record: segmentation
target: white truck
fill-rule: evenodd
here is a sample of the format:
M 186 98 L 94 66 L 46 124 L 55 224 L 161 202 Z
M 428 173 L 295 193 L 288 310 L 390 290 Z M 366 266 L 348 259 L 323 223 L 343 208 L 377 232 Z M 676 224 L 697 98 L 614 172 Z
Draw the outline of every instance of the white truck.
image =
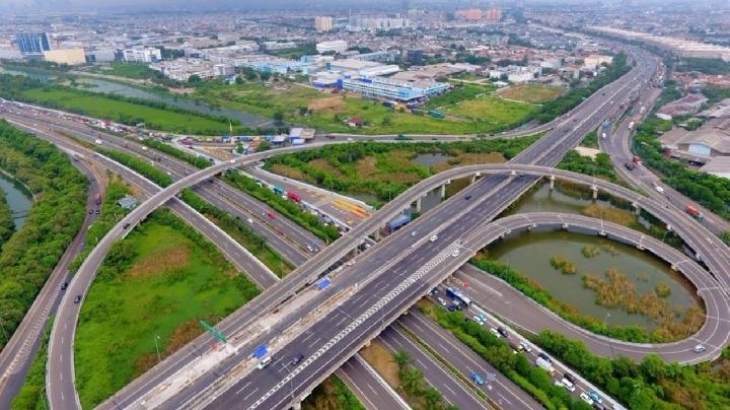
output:
M 555 370 L 552 365 L 551 362 L 540 357 L 539 356 L 536 360 L 535 364 L 539 367 L 546 371 L 551 375 L 553 374 Z

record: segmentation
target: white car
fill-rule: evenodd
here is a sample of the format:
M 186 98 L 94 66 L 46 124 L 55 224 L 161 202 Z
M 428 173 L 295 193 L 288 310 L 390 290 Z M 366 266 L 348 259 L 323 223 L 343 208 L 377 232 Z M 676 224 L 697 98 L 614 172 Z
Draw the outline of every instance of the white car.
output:
M 657 186 L 656 185 L 655 190 L 660 193 L 664 193 L 664 189 L 661 186 Z
M 347 262 L 346 265 L 346 266 L 350 267 L 348 266 L 353 266 L 355 264 L 355 260 L 351 260 Z
M 561 384 L 570 392 L 574 392 L 576 388 L 574 384 L 566 378 L 564 378 L 561 380 Z
M 430 242 L 436 242 L 434 241 L 438 240 L 438 236 L 437 235 L 433 235 L 432 237 L 431 235 Z
M 457 249 L 458 250 L 454 250 L 452 254 L 452 257 L 458 257 L 460 255 L 460 251 Z
M 581 393 L 580 396 L 581 399 L 585 402 L 590 405 L 593 405 L 594 401 L 594 400 L 585 393 Z
M 701 353 L 705 351 L 706 349 L 706 347 L 701 344 L 697 345 L 692 349 L 695 353 Z

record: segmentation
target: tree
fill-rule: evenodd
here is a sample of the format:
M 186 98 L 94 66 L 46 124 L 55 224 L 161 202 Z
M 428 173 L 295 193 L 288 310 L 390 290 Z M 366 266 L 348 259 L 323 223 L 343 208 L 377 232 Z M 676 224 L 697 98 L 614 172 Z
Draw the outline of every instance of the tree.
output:
M 433 387 L 428 387 L 424 393 L 424 397 L 426 409 L 435 409 L 439 408 L 442 400 L 442 396 L 440 392 Z
M 262 141 L 258 146 L 256 149 L 257 152 L 261 152 L 269 150 L 272 148 L 271 142 L 267 141 Z
M 421 393 L 423 385 L 423 376 L 422 372 L 418 369 L 410 366 L 406 366 L 400 373 L 400 376 L 404 391 L 410 395 L 418 395 Z
M 236 152 L 239 154 L 243 154 L 244 150 L 243 144 L 239 143 L 237 143 L 236 146 Z
M 240 85 L 244 83 L 244 81 L 242 77 L 238 76 L 237 75 L 235 82 L 236 80 L 236 84 Z
M 402 350 L 398 350 L 393 354 L 393 358 L 399 367 L 402 367 L 406 365 L 409 361 L 411 357 L 409 352 Z
M 202 80 L 200 76 L 196 74 L 192 74 L 188 79 L 188 83 L 191 84 L 198 84 L 202 82 Z
M 276 111 L 272 116 L 273 119 L 277 122 L 282 122 L 284 119 L 284 113 L 280 111 Z

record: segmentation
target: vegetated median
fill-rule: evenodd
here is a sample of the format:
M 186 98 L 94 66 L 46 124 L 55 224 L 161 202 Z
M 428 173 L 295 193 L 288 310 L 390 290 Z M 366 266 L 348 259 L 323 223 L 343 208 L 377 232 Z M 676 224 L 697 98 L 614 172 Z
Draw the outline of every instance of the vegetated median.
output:
M 78 204 L 86 204 L 88 191 L 86 179 L 72 164 L 69 158 L 51 144 L 15 129 L 4 121 L 0 121 L 0 165 L 4 171 L 12 175 L 29 188 L 36 198 L 22 228 L 14 234 L 3 244 L 0 256 L 0 290 L 0 314 L 4 330 L 0 347 L 4 346 L 19 324 L 41 288 L 82 225 L 86 209 Z
M 230 264 L 210 242 L 167 210 L 157 210 L 125 239 L 113 245 L 85 299 L 81 312 L 75 344 L 76 381 L 82 406 L 92 408 L 166 357 L 203 332 L 198 322 L 202 320 L 214 324 L 258 294 L 256 287 Z
M 631 409 L 702 410 L 730 408 L 730 395 L 727 390 L 730 379 L 730 348 L 725 348 L 720 358 L 715 361 L 689 366 L 681 366 L 676 363 L 667 363 L 660 356 L 653 354 L 646 356 L 639 364 L 630 358 L 622 357 L 613 360 L 595 356 L 582 342 L 571 340 L 562 335 L 545 330 L 534 341 L 563 363 L 607 393 Z
M 338 377 L 331 375 L 319 385 L 313 389 L 311 393 L 302 402 L 300 407 L 304 410 L 367 410 L 358 399 Z
M 591 407 L 569 394 L 563 386 L 555 386 L 550 376 L 545 370 L 533 365 L 523 353 L 515 353 L 511 347 L 502 339 L 492 334 L 488 329 L 469 319 L 460 311 L 451 313 L 440 307 L 429 303 L 427 307 L 421 304 L 420 310 L 444 328 L 448 330 L 462 342 L 483 358 L 548 409 L 555 410 L 566 408 L 573 409 L 591 409 Z
M 265 169 L 283 176 L 295 179 L 346 195 L 365 195 L 371 198 L 368 202 L 375 206 L 379 206 L 395 198 L 409 187 L 441 171 L 454 167 L 492 162 L 497 163 L 510 159 L 526 148 L 540 137 L 533 136 L 516 139 L 474 140 L 448 143 L 440 142 L 389 143 L 377 142 L 363 142 L 326 146 L 316 150 L 311 150 L 279 155 L 266 159 Z M 449 196 L 464 187 L 470 182 L 466 179 L 452 182 L 447 189 Z

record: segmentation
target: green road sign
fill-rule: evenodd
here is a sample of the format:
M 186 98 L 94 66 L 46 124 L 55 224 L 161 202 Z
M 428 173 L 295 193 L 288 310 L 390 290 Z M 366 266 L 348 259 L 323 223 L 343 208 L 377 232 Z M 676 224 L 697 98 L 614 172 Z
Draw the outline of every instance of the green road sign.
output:
M 221 332 L 217 330 L 212 326 L 203 320 L 202 319 L 199 323 L 206 331 L 210 333 L 215 337 L 222 343 L 226 343 L 227 339 L 226 335 Z

